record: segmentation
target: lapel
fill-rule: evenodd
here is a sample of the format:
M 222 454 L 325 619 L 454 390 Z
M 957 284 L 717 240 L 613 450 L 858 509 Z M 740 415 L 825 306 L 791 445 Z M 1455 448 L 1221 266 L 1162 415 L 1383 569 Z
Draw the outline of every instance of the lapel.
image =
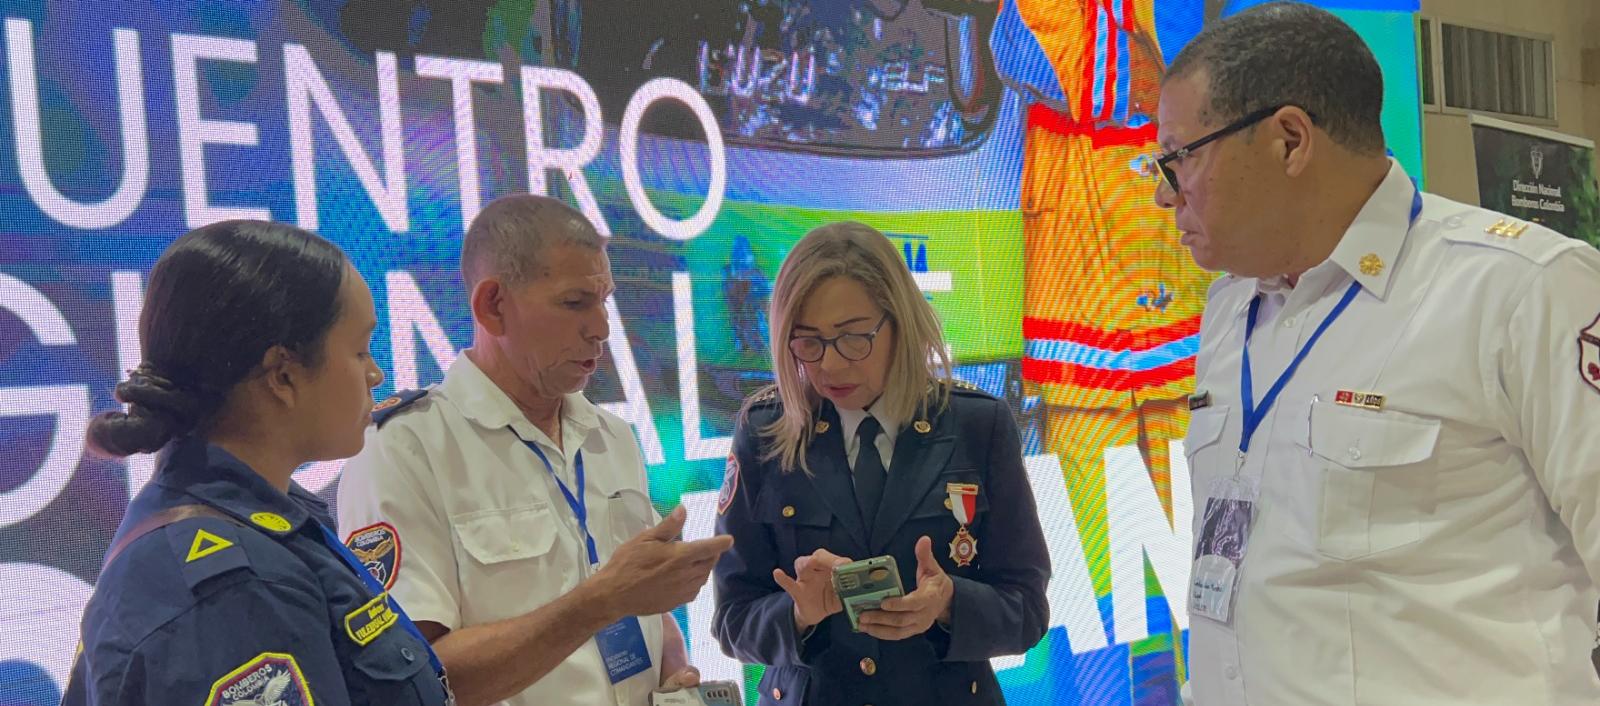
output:
M 808 465 L 811 472 L 809 478 L 812 485 L 860 548 L 868 547 L 867 530 L 861 517 L 855 495 L 853 476 L 847 462 L 840 420 L 831 403 L 823 401 L 817 424 L 827 424 L 826 431 L 814 435 L 807 452 Z
M 896 534 L 917 506 L 942 476 L 955 444 L 953 415 L 944 413 L 927 420 L 932 426 L 925 434 L 917 429 L 917 419 L 913 419 L 898 435 L 885 489 L 871 534 L 870 548 L 874 555 L 884 552 Z

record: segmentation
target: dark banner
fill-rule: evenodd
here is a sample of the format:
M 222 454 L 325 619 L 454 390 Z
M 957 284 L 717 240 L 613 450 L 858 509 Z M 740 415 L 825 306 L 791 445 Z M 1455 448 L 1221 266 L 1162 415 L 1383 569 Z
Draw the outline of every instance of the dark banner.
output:
M 1481 206 L 1524 220 L 1539 223 L 1567 235 L 1600 245 L 1600 188 L 1594 174 L 1594 142 L 1536 128 L 1473 116 L 1473 128 Z

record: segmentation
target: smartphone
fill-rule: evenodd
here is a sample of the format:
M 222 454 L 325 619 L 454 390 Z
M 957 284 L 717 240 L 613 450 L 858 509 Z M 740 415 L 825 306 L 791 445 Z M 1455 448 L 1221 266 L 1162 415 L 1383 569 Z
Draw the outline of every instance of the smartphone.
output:
M 859 617 L 862 612 L 879 609 L 883 600 L 904 595 L 901 579 L 894 556 L 886 555 L 852 562 L 835 568 L 833 574 L 833 584 L 854 631 L 860 632 Z
M 702 683 L 696 687 L 685 688 L 669 692 L 655 692 L 651 694 L 651 706 L 743 706 L 740 686 L 732 681 L 713 681 Z

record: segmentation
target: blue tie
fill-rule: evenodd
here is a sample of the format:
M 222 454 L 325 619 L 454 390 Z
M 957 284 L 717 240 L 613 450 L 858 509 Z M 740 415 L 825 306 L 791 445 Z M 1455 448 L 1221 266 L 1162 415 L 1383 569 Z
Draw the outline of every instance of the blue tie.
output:
M 867 415 L 857 428 L 857 450 L 854 472 L 856 493 L 862 519 L 866 527 L 872 528 L 886 482 L 887 474 L 875 443 L 877 437 L 881 431 L 881 425 L 873 416 Z

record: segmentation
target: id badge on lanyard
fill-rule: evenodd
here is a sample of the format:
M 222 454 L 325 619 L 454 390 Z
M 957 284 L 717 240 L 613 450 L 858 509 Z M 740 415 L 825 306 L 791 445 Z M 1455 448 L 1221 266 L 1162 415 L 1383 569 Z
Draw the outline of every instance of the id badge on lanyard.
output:
M 1248 546 L 1252 526 L 1256 517 L 1259 488 L 1254 480 L 1241 474 L 1252 439 L 1288 381 L 1329 326 L 1345 311 L 1360 289 L 1360 282 L 1353 282 L 1343 296 L 1275 381 L 1258 406 L 1255 401 L 1248 345 L 1256 323 L 1261 299 L 1258 295 L 1249 305 L 1241 377 L 1241 395 L 1244 417 L 1238 456 L 1233 476 L 1218 479 L 1209 490 L 1202 518 L 1201 532 L 1197 542 L 1189 596 L 1192 613 L 1230 625 L 1240 568 Z
M 1193 613 L 1228 625 L 1231 621 L 1239 569 L 1246 551 L 1255 517 L 1259 489 L 1254 480 L 1237 474 L 1217 479 L 1209 490 L 1203 514 L 1200 535 L 1197 540 L 1191 579 L 1189 607 Z
M 637 616 L 627 616 L 601 629 L 595 637 L 611 683 L 615 685 L 649 669 L 652 665 L 648 648 Z M 576 519 L 583 538 L 590 575 L 599 568 L 600 560 L 596 545 L 588 526 L 585 467 L 581 450 L 575 454 L 574 467 L 577 486 L 576 492 L 569 488 L 555 471 L 545 452 L 535 444 L 517 436 L 544 464 Z

